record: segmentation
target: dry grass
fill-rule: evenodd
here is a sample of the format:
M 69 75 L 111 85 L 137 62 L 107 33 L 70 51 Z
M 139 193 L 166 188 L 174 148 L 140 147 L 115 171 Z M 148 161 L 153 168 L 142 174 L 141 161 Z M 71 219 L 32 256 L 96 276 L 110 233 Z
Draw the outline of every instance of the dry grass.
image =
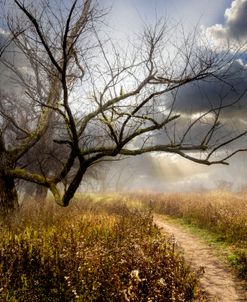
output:
M 247 198 L 246 194 L 235 194 L 228 192 L 216 191 L 218 192 L 183 194 L 157 194 L 159 195 L 145 194 L 139 195 L 138 198 L 144 202 L 144 203 L 158 213 L 173 216 L 171 217 L 182 218 L 186 223 L 195 225 L 201 228 L 206 229 L 216 234 L 218 240 L 225 242 L 231 245 L 233 249 L 233 255 L 230 260 L 237 269 L 240 275 L 245 279 L 247 279 Z
M 76 202 L 68 209 L 62 209 L 50 203 L 41 208 L 28 204 L 14 217 L 7 224 L 3 225 L 0 237 L 0 301 L 30 301 L 34 302 L 79 301 L 89 302 L 94 301 L 177 301 L 205 301 L 198 288 L 198 276 L 190 271 L 186 265 L 182 256 L 178 254 L 173 243 L 169 238 L 164 237 L 153 224 L 151 213 L 128 208 L 123 204 L 129 201 L 123 197 L 115 196 L 111 197 L 107 196 L 95 198 L 90 195 Z M 136 203 L 132 199 L 129 203 Z

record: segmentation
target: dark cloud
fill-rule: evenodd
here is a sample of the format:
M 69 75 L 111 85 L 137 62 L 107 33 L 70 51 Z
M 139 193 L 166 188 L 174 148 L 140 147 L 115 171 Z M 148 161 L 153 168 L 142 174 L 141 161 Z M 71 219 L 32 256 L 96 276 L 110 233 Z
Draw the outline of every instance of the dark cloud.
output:
M 167 125 L 166 129 L 157 132 L 149 139 L 148 143 L 167 144 L 176 142 L 179 143 L 183 137 L 183 143 L 189 145 L 200 145 L 209 132 L 215 120 L 215 115 L 218 111 L 213 109 L 223 106 L 228 106 L 221 110 L 218 121 L 219 125 L 212 135 L 209 146 L 218 145 L 237 136 L 246 130 L 247 126 L 246 113 L 247 115 L 247 66 L 240 60 L 236 60 L 224 70 L 224 80 L 213 77 L 203 81 L 198 81 L 192 84 L 188 84 L 181 87 L 176 95 L 174 107 L 174 113 L 178 112 L 180 117 Z M 243 137 L 224 147 L 217 154 L 218 158 L 222 158 L 233 149 L 237 149 L 246 146 L 246 136 Z M 169 95 L 166 99 L 161 100 L 161 103 L 168 104 L 173 102 L 173 95 Z M 203 114 L 211 110 L 213 111 L 202 118 L 200 118 Z M 145 138 L 137 142 L 140 145 L 144 144 Z M 200 157 L 200 153 L 194 153 L 194 156 Z M 190 127 L 191 123 L 194 126 Z
M 238 117 L 245 116 L 247 109 L 247 93 L 245 93 L 247 86 L 247 65 L 244 64 L 242 60 L 236 60 L 228 67 L 223 71 L 224 75 L 219 75 L 219 78 L 211 77 L 205 80 L 182 86 L 177 93 L 175 101 L 175 110 L 179 112 L 189 114 L 189 115 L 197 113 L 205 112 L 213 108 L 217 108 L 221 106 L 233 105 L 222 110 L 221 115 L 225 119 L 228 115 L 231 119 L 233 116 Z M 171 94 L 169 97 L 171 102 L 173 97 Z

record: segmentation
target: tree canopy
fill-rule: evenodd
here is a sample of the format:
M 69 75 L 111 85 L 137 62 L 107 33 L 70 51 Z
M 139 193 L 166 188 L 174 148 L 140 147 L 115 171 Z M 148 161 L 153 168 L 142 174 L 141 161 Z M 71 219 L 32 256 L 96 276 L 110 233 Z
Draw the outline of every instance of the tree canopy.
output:
M 219 52 L 197 36 L 197 31 L 178 41 L 172 39 L 176 30 L 161 20 L 152 25 L 146 25 L 134 41 L 129 41 L 128 46 L 115 41 L 104 21 L 107 11 L 93 0 L 53 1 L 29 1 L 13 0 L 12 13 L 6 12 L 6 27 L 1 39 L 0 63 L 7 85 L 1 89 L 0 120 L 1 127 L 0 144 L 0 184 L 3 189 L 0 195 L 0 205 L 4 212 L 17 206 L 17 193 L 14 182 L 19 179 L 46 187 L 51 191 L 56 202 L 63 206 L 67 206 L 77 190 L 86 171 L 93 165 L 103 160 L 125 156 L 134 156 L 150 152 L 162 152 L 173 153 L 200 164 L 227 164 L 227 160 L 235 154 L 247 150 L 241 139 L 247 134 L 247 130 L 230 125 L 224 117 L 232 108 L 236 109 L 245 94 L 245 90 L 234 94 L 236 88 L 233 83 L 236 78 L 233 68 L 238 52 L 224 49 Z M 204 84 L 214 82 L 221 88 L 222 94 L 216 93 L 214 100 L 198 94 L 204 101 L 204 105 L 191 112 L 188 105 L 185 111 L 181 103 L 181 91 L 187 87 L 193 87 L 199 91 Z M 66 177 L 69 183 L 64 192 L 59 191 L 59 185 Z

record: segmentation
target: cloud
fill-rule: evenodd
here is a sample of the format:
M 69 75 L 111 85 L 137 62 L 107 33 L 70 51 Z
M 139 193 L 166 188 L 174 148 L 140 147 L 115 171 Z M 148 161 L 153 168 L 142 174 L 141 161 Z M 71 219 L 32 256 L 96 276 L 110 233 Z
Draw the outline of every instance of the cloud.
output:
M 247 0 L 233 0 L 231 7 L 226 9 L 224 14 L 225 20 L 224 24 L 217 24 L 207 28 L 206 32 L 208 36 L 210 36 L 217 41 L 223 41 L 232 40 L 240 42 L 244 42 L 247 38 Z
M 180 114 L 180 118 L 168 124 L 165 130 L 156 133 L 149 141 L 150 143 L 165 144 L 169 143 L 174 140 L 178 142 L 184 137 L 183 144 L 196 145 L 201 144 L 204 138 L 208 138 L 208 134 L 215 120 L 215 115 L 219 110 L 215 110 L 201 119 L 198 118 L 210 110 L 224 106 L 228 106 L 220 111 L 219 122 L 218 126 L 211 138 L 210 145 L 218 145 L 237 136 L 246 130 L 247 98 L 247 65 L 241 60 L 235 60 L 233 63 L 225 68 L 225 80 L 221 81 L 213 77 L 185 85 L 179 88 L 174 105 L 174 113 L 177 112 Z M 217 155 L 220 158 L 225 157 L 227 152 L 234 148 L 238 149 L 246 145 L 246 137 L 244 137 L 220 149 L 223 153 L 218 152 Z M 171 94 L 168 98 L 161 100 L 161 102 L 172 103 L 173 98 Z M 199 157 L 200 154 L 193 153 L 194 156 Z M 137 143 L 141 144 L 145 141 L 141 141 Z M 190 130 L 187 132 L 188 127 Z
M 207 111 L 211 108 L 216 108 L 220 106 L 228 105 L 238 100 L 241 95 L 243 96 L 236 104 L 223 110 L 221 114 L 225 117 L 230 116 L 240 117 L 244 115 L 246 116 L 247 106 L 247 94 L 244 94 L 247 88 L 247 65 L 240 59 L 234 61 L 222 71 L 222 80 L 214 77 L 210 77 L 205 80 L 198 81 L 194 84 L 188 84 L 181 87 L 178 92 L 175 105 L 175 109 L 180 112 L 189 114 L 193 114 Z
M 0 27 L 0 55 L 2 56 L 4 53 L 4 51 L 6 47 L 7 44 L 8 46 L 9 33 L 5 31 L 5 30 Z
M 32 74 L 27 61 L 24 54 L 22 54 L 13 41 L 11 41 L 11 34 L 0 27 L 0 82 L 1 92 L 5 94 L 6 93 L 19 93 L 22 89 L 20 80 L 15 71 L 11 67 L 13 64 L 17 70 L 22 74 L 22 76 L 28 75 Z

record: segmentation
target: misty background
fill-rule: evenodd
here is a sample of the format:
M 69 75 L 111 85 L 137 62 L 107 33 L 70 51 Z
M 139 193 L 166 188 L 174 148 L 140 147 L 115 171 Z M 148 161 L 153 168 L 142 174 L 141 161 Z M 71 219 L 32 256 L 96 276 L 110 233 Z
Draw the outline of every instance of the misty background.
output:
M 218 165 L 208 166 L 201 165 L 191 162 L 176 155 L 154 153 L 128 158 L 124 158 L 119 161 L 103 162 L 91 168 L 86 175 L 81 186 L 81 190 L 94 191 L 136 190 L 167 191 L 186 191 L 209 190 L 224 186 L 234 190 L 239 190 L 246 186 L 247 172 L 246 153 L 239 154 L 229 161 L 230 166 L 222 166 Z M 205 38 L 213 45 L 220 46 L 229 45 L 234 49 L 247 40 L 247 0 L 226 0 L 208 1 L 186 0 L 167 1 L 129 0 L 125 1 L 117 0 L 104 0 L 101 5 L 110 8 L 106 21 L 113 38 L 126 47 L 129 41 L 135 37 L 133 31 L 138 33 L 146 22 L 150 23 L 162 16 L 166 17 L 168 23 L 177 24 L 182 24 L 185 31 L 189 32 L 196 27 Z M 192 116 L 202 112 L 208 105 L 215 106 L 224 99 L 226 105 L 243 94 L 240 102 L 223 113 L 223 120 L 229 124 L 231 128 L 245 129 L 247 125 L 246 115 L 247 111 L 247 96 L 244 92 L 247 88 L 247 59 L 246 48 L 243 48 L 236 59 L 234 64 L 228 69 L 229 79 L 228 84 L 211 80 L 193 85 L 185 85 L 178 91 L 176 102 L 176 110 L 185 114 Z M 0 84 L 2 89 L 7 92 L 10 86 L 13 91 L 14 79 L 1 65 Z M 6 29 L 1 26 L 0 31 L 0 45 L 4 44 L 7 38 Z M 17 62 L 20 68 L 26 68 L 24 59 L 13 57 Z M 163 140 L 162 135 L 155 138 L 158 143 Z M 238 141 L 239 146 L 247 140 L 245 136 L 242 141 Z M 18 83 L 14 85 L 17 92 L 19 88 Z M 201 129 L 197 128 L 199 134 Z

